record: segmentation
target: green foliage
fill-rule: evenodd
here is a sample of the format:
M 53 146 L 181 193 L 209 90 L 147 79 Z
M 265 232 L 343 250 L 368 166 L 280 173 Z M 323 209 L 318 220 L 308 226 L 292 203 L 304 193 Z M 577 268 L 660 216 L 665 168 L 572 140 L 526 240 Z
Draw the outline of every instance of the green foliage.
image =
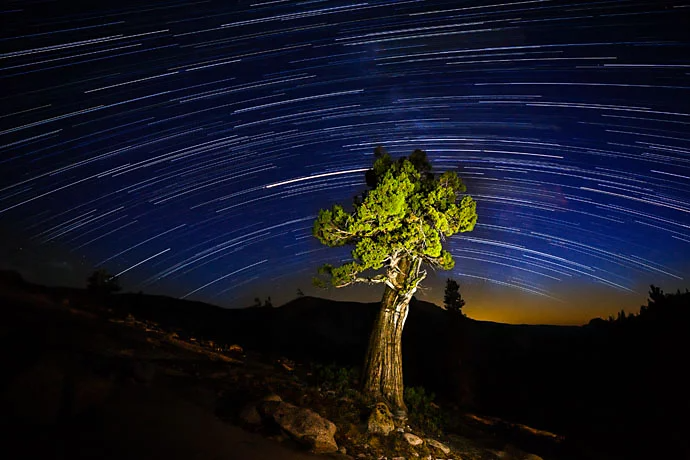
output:
M 427 393 L 424 388 L 420 387 L 406 387 L 404 391 L 404 399 L 409 411 L 409 419 L 412 424 L 428 432 L 435 434 L 439 434 L 445 424 L 445 416 L 440 409 L 434 402 L 435 395 L 433 392 Z
M 459 284 L 455 280 L 448 278 L 446 282 L 446 286 L 444 296 L 444 305 L 447 310 L 457 313 L 462 314 L 462 308 L 465 304 L 465 300 L 464 300 L 459 292 Z
M 87 288 L 91 293 L 99 295 L 108 295 L 112 293 L 118 292 L 122 289 L 119 283 L 119 278 L 112 276 L 106 269 L 96 269 L 87 279 Z
M 316 385 L 326 390 L 332 390 L 339 394 L 346 393 L 348 389 L 354 388 L 359 375 L 355 368 L 340 367 L 333 363 L 328 365 L 318 364 L 313 364 L 313 374 L 316 379 Z
M 442 240 L 459 232 L 472 231 L 477 220 L 476 204 L 470 196 L 459 196 L 467 190 L 455 172 L 445 172 L 437 176 L 431 173 L 431 166 L 423 150 L 415 150 L 410 156 L 394 160 L 379 146 L 375 152 L 375 162 L 366 175 L 367 184 L 372 188 L 355 198 L 352 212 L 346 212 L 342 206 L 338 205 L 320 211 L 313 227 L 313 234 L 323 244 L 332 247 L 350 245 L 352 260 L 338 267 L 325 265 L 319 271 L 334 287 L 341 287 L 358 282 L 384 282 L 387 276 L 382 274 L 368 278 L 358 276 L 365 271 L 389 268 L 402 257 L 420 261 L 444 269 L 452 269 L 455 264 L 450 253 L 442 248 Z

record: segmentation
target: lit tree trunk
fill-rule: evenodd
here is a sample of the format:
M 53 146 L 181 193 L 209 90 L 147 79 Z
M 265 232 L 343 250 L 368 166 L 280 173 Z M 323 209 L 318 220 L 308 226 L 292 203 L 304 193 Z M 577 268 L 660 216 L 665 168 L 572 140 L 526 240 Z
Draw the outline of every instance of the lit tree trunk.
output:
M 397 265 L 398 270 L 389 277 L 381 303 L 381 307 L 373 326 L 365 359 L 363 374 L 363 392 L 375 400 L 387 402 L 399 418 L 406 418 L 407 410 L 403 398 L 402 347 L 402 332 L 408 313 L 410 300 L 416 289 L 421 279 L 414 280 L 412 288 L 405 292 L 405 287 L 413 277 L 417 278 L 421 260 L 411 261 L 405 258 L 399 261 Z

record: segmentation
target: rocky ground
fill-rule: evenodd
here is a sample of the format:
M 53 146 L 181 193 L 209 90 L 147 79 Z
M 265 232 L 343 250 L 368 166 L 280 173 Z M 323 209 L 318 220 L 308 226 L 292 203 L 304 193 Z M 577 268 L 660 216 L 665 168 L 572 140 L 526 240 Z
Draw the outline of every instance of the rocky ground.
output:
M 416 426 L 391 424 L 384 406 L 377 419 L 375 408 L 351 388 L 330 389 L 324 382 L 314 382 L 314 367 L 282 357 L 259 355 L 234 344 L 216 344 L 162 329 L 157 325 L 91 304 L 75 306 L 67 299 L 57 303 L 39 295 L 0 290 L 1 315 L 0 336 L 3 376 L 0 385 L 0 411 L 7 452 L 16 452 L 12 458 L 79 458 L 310 459 L 325 457 L 347 459 L 461 459 L 465 460 L 540 459 L 510 444 L 515 439 L 538 439 L 546 443 L 559 443 L 557 436 L 470 414 L 456 414 L 454 435 Z

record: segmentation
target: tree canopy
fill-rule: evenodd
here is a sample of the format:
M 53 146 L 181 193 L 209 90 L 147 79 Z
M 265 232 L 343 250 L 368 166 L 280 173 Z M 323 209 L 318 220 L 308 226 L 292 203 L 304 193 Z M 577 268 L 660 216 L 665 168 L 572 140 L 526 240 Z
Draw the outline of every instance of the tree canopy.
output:
M 477 220 L 476 204 L 470 196 L 459 196 L 466 191 L 466 187 L 455 172 L 449 171 L 436 175 L 431 173 L 431 166 L 424 151 L 417 149 L 410 156 L 394 160 L 381 148 L 376 149 L 373 167 L 366 175 L 367 184 L 372 188 L 355 198 L 352 212 L 347 212 L 340 204 L 321 210 L 314 224 L 313 233 L 324 245 L 332 246 L 353 245 L 352 261 L 337 267 L 326 265 L 319 272 L 328 276 L 333 286 L 342 287 L 358 282 L 373 283 L 385 283 L 389 275 L 361 276 L 368 270 L 379 270 L 385 267 L 396 267 L 401 258 L 418 259 L 432 266 L 447 270 L 453 268 L 454 261 L 450 253 L 442 248 L 442 241 L 459 232 L 472 231 Z

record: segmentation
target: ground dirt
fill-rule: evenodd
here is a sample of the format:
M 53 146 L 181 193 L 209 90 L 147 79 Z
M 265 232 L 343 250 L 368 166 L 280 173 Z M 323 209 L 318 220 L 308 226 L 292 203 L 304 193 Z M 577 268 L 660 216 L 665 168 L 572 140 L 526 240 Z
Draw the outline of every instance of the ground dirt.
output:
M 137 319 L 123 311 L 111 311 L 98 302 L 72 302 L 0 287 L 0 358 L 2 365 L 0 384 L 0 419 L 4 450 L 13 454 L 8 458 L 93 459 L 241 459 L 314 460 L 320 458 L 346 459 L 415 458 L 441 458 L 437 452 L 426 445 L 413 449 L 404 441 L 401 434 L 380 438 L 366 433 L 366 411 L 353 391 L 345 395 L 315 387 L 309 379 L 309 366 L 281 357 L 262 355 L 232 344 L 218 344 L 164 330 L 154 323 Z M 348 454 L 315 455 L 308 452 L 274 427 L 243 427 L 238 415 L 246 405 L 257 401 L 269 394 L 277 394 L 285 401 L 313 410 L 337 424 L 336 441 Z M 453 447 L 453 454 L 441 457 L 469 460 L 522 459 L 521 452 L 509 454 L 505 439 L 498 439 L 489 431 L 477 429 L 482 423 L 467 423 L 464 436 L 447 436 L 442 441 Z M 422 437 L 431 435 L 415 430 Z
M 0 330 L 0 347 L 3 365 L 1 393 L 3 450 L 12 454 L 3 458 L 100 459 L 262 459 L 313 460 L 317 457 L 224 422 L 214 412 L 219 390 L 211 383 L 239 368 L 246 374 L 242 356 L 224 359 L 192 343 L 184 343 L 131 323 L 112 322 L 103 311 L 90 311 L 57 304 L 39 296 L 4 295 L 0 298 L 3 318 Z M 202 372 L 212 376 L 204 378 Z

